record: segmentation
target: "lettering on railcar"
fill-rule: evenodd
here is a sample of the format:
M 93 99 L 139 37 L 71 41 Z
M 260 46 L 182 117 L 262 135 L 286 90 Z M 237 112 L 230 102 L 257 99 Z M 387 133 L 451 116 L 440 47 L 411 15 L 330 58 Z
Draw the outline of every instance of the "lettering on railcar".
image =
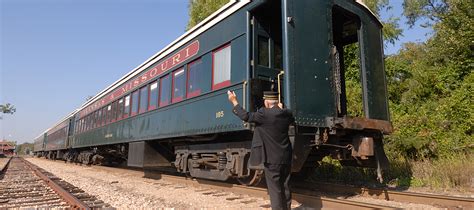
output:
M 108 103 L 112 101 L 116 98 L 122 96 L 134 88 L 139 86 L 160 75 L 174 67 L 181 64 L 198 53 L 200 48 L 198 39 L 181 50 L 161 62 L 157 63 L 154 67 L 147 71 L 129 80 L 128 82 L 117 88 L 111 93 L 105 96 L 100 100 L 90 105 L 80 112 L 80 117 L 83 117 L 98 108 L 103 106 Z

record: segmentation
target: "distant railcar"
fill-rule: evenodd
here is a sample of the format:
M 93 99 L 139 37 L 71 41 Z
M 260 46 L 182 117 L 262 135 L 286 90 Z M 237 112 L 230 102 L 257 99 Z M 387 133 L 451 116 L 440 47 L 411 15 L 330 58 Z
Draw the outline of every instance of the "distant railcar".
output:
M 232 114 L 226 91 L 235 90 L 244 108 L 252 112 L 262 106 L 262 92 L 268 90 L 278 91 L 284 104 L 293 111 L 296 121 L 290 132 L 294 155 L 292 171 L 300 174 L 317 166 L 316 162 L 329 155 L 347 165 L 366 167 L 376 167 L 380 170 L 388 165 L 382 142 L 383 135 L 392 131 L 389 115 L 383 58 L 382 25 L 366 6 L 357 1 L 345 0 L 283 0 L 279 1 L 259 0 L 232 1 L 98 94 L 35 141 L 35 152 L 49 157 L 96 164 L 127 162 L 129 166 L 148 168 L 153 167 L 175 167 L 178 171 L 194 177 L 222 180 L 236 178 L 244 184 L 257 184 L 262 171 L 247 168 L 254 125 L 244 123 Z M 357 45 L 359 55 L 363 116 L 349 116 L 346 88 L 344 50 L 347 45 Z

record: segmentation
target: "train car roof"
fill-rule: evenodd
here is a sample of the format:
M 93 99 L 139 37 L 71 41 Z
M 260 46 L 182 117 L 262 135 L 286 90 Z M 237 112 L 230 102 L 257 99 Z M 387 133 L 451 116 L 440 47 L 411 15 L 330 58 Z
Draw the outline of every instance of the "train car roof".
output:
M 137 75 L 150 66 L 157 62 L 161 59 L 169 55 L 174 51 L 185 44 L 204 32 L 227 17 L 231 15 L 238 10 L 246 5 L 252 1 L 250 0 L 243 0 L 239 1 L 235 0 L 231 0 L 231 1 L 212 14 L 168 45 L 141 64 L 125 75 L 116 81 L 93 97 L 88 101 L 81 106 L 79 110 L 81 110 L 92 104 L 106 95 L 130 79 Z
M 383 25 L 377 16 L 363 1 L 364 0 L 355 0 L 355 2 L 364 7 L 377 21 L 381 26 Z
M 75 110 L 67 115 L 67 116 L 63 118 L 56 123 L 51 127 L 47 129 L 38 136 L 37 138 L 53 129 L 57 126 L 59 125 L 70 118 L 71 117 L 75 115 L 79 110 L 80 109 L 77 109 Z

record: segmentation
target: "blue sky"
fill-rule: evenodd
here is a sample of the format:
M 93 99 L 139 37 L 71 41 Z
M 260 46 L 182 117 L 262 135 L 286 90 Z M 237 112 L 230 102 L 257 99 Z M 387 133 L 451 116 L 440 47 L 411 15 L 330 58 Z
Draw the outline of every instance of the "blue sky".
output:
M 183 33 L 188 19 L 188 0 L 41 0 L 0 0 L 0 105 L 8 102 L 15 105 L 17 112 L 13 115 L 3 115 L 3 120 L 0 120 L 0 139 L 4 138 L 18 141 L 19 143 L 28 142 L 85 102 L 87 97 L 96 94 L 150 57 Z M 399 23 L 405 29 L 404 36 L 394 45 L 386 45 L 385 54 L 396 54 L 402 43 L 410 41 L 425 41 L 428 30 L 419 28 L 408 30 L 403 20 Z M 387 17 L 391 15 L 399 16 L 402 10 L 401 6 L 402 0 L 391 0 L 394 9 L 381 17 Z

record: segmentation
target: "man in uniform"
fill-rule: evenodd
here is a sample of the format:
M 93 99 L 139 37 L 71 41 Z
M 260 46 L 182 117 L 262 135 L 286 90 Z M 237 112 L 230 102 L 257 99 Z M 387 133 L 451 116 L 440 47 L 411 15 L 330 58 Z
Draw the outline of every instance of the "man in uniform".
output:
M 260 109 L 256 112 L 248 112 L 239 105 L 236 95 L 233 91 L 227 91 L 228 99 L 233 105 L 233 113 L 238 116 L 242 120 L 256 125 L 253 136 L 251 160 L 254 152 L 253 148 L 260 145 L 263 146 L 262 157 L 257 159 L 262 160 L 264 167 L 264 171 L 271 203 L 272 209 L 291 209 L 291 193 L 289 187 L 289 182 L 291 170 L 292 153 L 292 149 L 288 134 L 289 125 L 295 121 L 289 109 L 284 109 L 282 104 L 278 100 L 278 93 L 267 91 L 264 92 L 264 103 L 265 107 Z

